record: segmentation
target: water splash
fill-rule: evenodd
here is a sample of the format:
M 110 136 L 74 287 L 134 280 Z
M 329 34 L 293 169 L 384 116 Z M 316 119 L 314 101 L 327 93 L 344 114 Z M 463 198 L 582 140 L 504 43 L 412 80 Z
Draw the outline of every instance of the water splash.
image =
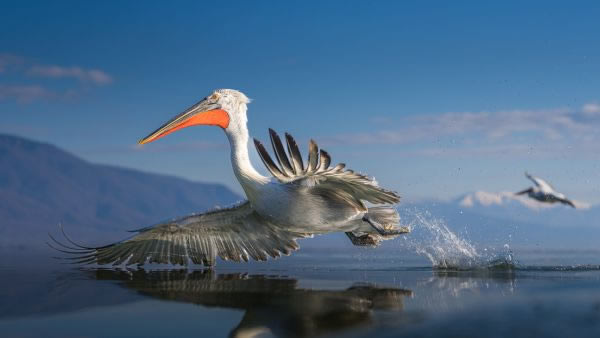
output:
M 494 270 L 512 270 L 516 265 L 508 243 L 499 250 L 486 248 L 480 253 L 474 245 L 467 240 L 460 237 L 450 230 L 444 220 L 432 216 L 429 212 L 416 209 L 403 210 L 402 218 L 408 220 L 408 225 L 411 230 L 411 235 L 407 241 L 408 247 L 420 255 L 427 257 L 431 262 L 434 269 L 443 270 L 475 270 L 479 269 Z

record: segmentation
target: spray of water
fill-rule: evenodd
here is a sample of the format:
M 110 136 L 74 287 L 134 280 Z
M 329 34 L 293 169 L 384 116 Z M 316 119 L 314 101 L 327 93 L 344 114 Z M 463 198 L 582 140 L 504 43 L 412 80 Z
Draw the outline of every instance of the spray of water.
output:
M 460 270 L 489 269 L 512 269 L 515 265 L 510 248 L 507 243 L 500 249 L 486 249 L 480 252 L 467 240 L 458 236 L 448 228 L 447 224 L 441 219 L 433 217 L 429 212 L 416 209 L 403 210 L 402 217 L 411 229 L 411 234 L 406 242 L 409 248 L 419 254 L 428 258 L 435 269 Z

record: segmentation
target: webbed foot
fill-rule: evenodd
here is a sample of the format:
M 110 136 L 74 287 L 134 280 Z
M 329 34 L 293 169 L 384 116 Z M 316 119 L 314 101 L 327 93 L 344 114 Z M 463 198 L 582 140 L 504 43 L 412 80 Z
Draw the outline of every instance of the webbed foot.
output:
M 390 227 L 386 227 L 383 225 L 379 223 L 374 221 L 367 217 L 364 217 L 363 220 L 368 223 L 382 236 L 387 237 L 391 236 L 395 236 L 408 233 L 411 231 L 408 227 L 396 227 L 394 226 Z
M 380 241 L 377 237 L 379 237 L 375 235 L 365 234 L 356 236 L 353 232 L 346 232 L 345 234 L 348 236 L 354 246 L 362 246 L 375 247 L 379 245 Z

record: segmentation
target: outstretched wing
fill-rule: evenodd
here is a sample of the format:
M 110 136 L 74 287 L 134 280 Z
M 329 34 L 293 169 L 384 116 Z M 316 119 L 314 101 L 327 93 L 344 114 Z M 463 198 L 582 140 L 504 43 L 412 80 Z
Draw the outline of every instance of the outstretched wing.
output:
M 532 176 L 528 173 L 526 172 L 525 174 L 527 178 L 531 180 L 540 190 L 541 192 L 546 193 L 551 193 L 555 191 L 553 187 L 548 183 L 542 179 L 537 177 Z
M 64 235 L 71 245 L 66 245 L 57 241 L 51 236 L 55 244 L 59 244 L 62 248 L 54 248 L 62 252 L 75 255 L 71 259 L 78 263 L 119 265 L 123 264 L 166 263 L 186 265 L 190 259 L 194 264 L 214 265 L 217 256 L 224 260 L 245 261 L 251 259 L 265 261 L 269 255 L 274 258 L 283 254 L 288 255 L 299 247 L 295 239 L 305 237 L 306 234 L 291 232 L 261 217 L 251 206 L 249 201 L 234 207 L 180 218 L 153 226 L 133 231 L 136 235 L 129 239 L 102 247 L 88 247 L 77 244 Z
M 514 194 L 516 195 L 520 195 L 527 194 L 533 191 L 533 188 L 529 188 L 524 190 L 523 190 L 516 193 Z
M 566 198 L 562 197 L 559 197 L 555 199 L 562 204 L 568 205 L 574 208 L 577 208 L 575 204 L 570 200 Z
M 399 202 L 400 198 L 396 193 L 379 187 L 376 181 L 366 176 L 350 170 L 345 170 L 345 164 L 341 163 L 331 168 L 331 157 L 325 150 L 320 150 L 314 140 L 310 140 L 309 145 L 308 160 L 305 165 L 296 142 L 290 134 L 285 134 L 288 155 L 277 133 L 273 130 L 269 129 L 271 141 L 277 164 L 273 160 L 261 142 L 254 139 L 255 146 L 264 164 L 274 177 L 283 183 L 301 185 L 319 190 L 323 194 L 335 194 L 337 198 L 341 198 L 355 205 L 362 205 L 362 200 L 375 204 L 394 204 Z

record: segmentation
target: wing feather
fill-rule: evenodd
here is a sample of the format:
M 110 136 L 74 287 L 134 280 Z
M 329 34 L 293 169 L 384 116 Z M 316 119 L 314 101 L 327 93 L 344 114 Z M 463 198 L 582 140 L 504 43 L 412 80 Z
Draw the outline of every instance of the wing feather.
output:
M 280 180 L 284 180 L 288 176 L 281 171 L 273 161 L 268 153 L 260 141 L 254 139 L 255 146 L 262 160 L 266 167 L 271 173 L 275 177 Z
M 375 204 L 394 204 L 399 202 L 400 198 L 396 193 L 379 187 L 376 181 L 364 175 L 345 168 L 345 164 L 340 163 L 331 168 L 331 157 L 327 151 L 318 148 L 317 144 L 311 139 L 309 143 L 308 162 L 305 167 L 296 142 L 290 134 L 285 133 L 291 165 L 277 133 L 273 129 L 269 130 L 274 153 L 280 165 L 275 164 L 262 144 L 255 138 L 255 144 L 263 162 L 276 179 L 283 183 L 301 185 L 314 189 L 314 193 L 346 202 L 354 206 L 360 206 L 361 211 L 365 207 L 362 201 L 366 201 Z
M 79 262 L 117 265 L 124 264 L 165 263 L 187 265 L 190 261 L 208 266 L 214 265 L 217 256 L 224 260 L 246 261 L 250 258 L 257 260 L 266 260 L 269 256 L 275 258 L 283 254 L 287 255 L 298 247 L 296 239 L 306 237 L 306 234 L 289 231 L 272 222 L 261 217 L 251 206 L 249 201 L 234 207 L 180 218 L 140 230 L 137 235 L 127 240 L 98 248 L 78 246 L 76 251 L 63 251 Z
M 330 156 L 325 150 L 321 149 L 320 152 L 320 160 L 319 171 L 324 171 L 328 169 L 330 165 L 331 161 L 331 157 Z
M 541 191 L 545 193 L 551 193 L 555 192 L 555 191 L 554 187 L 544 180 L 538 177 L 535 177 L 526 172 L 525 174 L 527 178 L 531 180 L 540 190 Z
M 318 147 L 315 141 L 311 139 L 309 143 L 308 165 L 307 168 L 306 174 L 309 174 L 314 173 L 319 165 L 319 162 Z
M 304 174 L 304 169 L 303 160 L 297 144 L 293 137 L 289 133 L 285 133 L 286 142 L 294 170 L 296 174 Z
M 269 129 L 270 137 L 272 145 L 274 152 L 283 172 L 288 176 L 294 176 L 296 173 L 291 165 L 289 161 L 281 140 L 278 135 L 273 129 Z
M 533 191 L 533 188 L 529 188 L 524 190 L 523 190 L 516 193 L 514 194 L 517 195 L 521 195 L 529 193 Z

